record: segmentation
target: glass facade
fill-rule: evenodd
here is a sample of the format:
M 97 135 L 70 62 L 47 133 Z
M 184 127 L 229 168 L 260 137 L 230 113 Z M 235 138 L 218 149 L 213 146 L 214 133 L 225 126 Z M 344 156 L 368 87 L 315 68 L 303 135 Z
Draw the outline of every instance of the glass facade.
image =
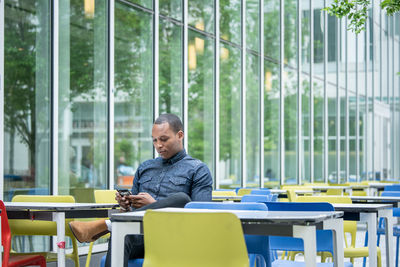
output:
M 370 7 L 366 33 L 357 34 L 347 31 L 347 21 L 328 16 L 322 9 L 333 1 L 290 0 L 206 1 L 143 0 L 139 1 L 58 1 L 58 18 L 51 17 L 52 1 L 5 0 L 1 27 L 4 40 L 4 61 L 1 74 L 4 85 L 3 178 L 3 199 L 9 201 L 15 194 L 71 194 L 80 202 L 93 201 L 92 192 L 98 188 L 110 188 L 132 178 L 140 162 L 155 156 L 151 140 L 151 127 L 155 117 L 166 112 L 178 114 L 185 121 L 187 153 L 207 163 L 215 179 L 214 188 L 232 188 L 243 185 L 273 187 L 282 183 L 333 182 L 400 179 L 400 119 L 398 102 L 400 93 L 400 22 L 399 15 L 387 17 L 374 2 Z

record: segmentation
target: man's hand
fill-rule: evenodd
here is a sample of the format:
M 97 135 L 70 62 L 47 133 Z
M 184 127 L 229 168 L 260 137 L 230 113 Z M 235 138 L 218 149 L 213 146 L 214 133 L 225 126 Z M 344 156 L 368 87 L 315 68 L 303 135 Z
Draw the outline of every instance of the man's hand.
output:
M 129 197 L 131 196 L 124 196 L 124 197 L 119 194 L 119 192 L 116 192 L 116 196 L 115 199 L 118 203 L 122 209 L 126 211 L 127 209 L 129 212 L 129 209 L 131 205 L 131 199 Z
M 126 197 L 130 199 L 133 207 L 136 208 L 140 208 L 146 205 L 156 202 L 156 201 L 150 194 L 141 192 L 137 195 L 133 195 Z

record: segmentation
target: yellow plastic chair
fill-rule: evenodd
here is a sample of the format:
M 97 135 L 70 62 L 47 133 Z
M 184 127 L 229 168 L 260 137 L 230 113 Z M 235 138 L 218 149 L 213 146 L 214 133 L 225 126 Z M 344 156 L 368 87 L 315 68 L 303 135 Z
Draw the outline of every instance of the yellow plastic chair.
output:
M 341 196 L 343 195 L 343 189 L 329 188 L 331 189 L 327 189 L 326 194 L 326 195 L 330 195 Z
M 187 266 L 196 267 L 218 267 L 222 266 L 241 267 L 249 267 L 249 259 L 240 220 L 234 214 L 228 213 L 206 213 L 174 212 L 164 212 L 148 210 L 145 214 L 143 220 L 144 233 L 145 255 L 143 267 L 183 267 Z
M 212 191 L 212 196 L 237 196 L 236 192 L 234 191 Z
M 57 235 L 57 231 L 56 222 L 47 221 L 29 220 L 10 219 L 9 222 L 11 230 L 12 236 L 23 235 L 32 235 L 55 236 Z M 46 195 L 17 195 L 12 198 L 12 202 L 44 202 L 67 203 L 75 203 L 74 197 L 69 195 L 56 196 Z M 65 236 L 71 238 L 73 250 L 71 254 L 66 254 L 66 257 L 71 259 L 74 261 L 75 265 L 79 267 L 79 260 L 77 240 L 73 235 L 69 227 L 68 228 L 68 223 L 74 219 L 66 219 L 65 224 Z M 57 261 L 57 254 L 52 252 L 41 252 L 39 253 L 35 252 L 35 254 L 40 254 L 46 257 L 46 261 Z M 21 255 L 32 254 L 30 253 L 23 253 L 11 252 L 12 255 Z
M 96 203 L 117 203 L 117 201 L 115 199 L 116 190 L 95 190 L 94 193 L 94 198 Z M 94 243 L 95 242 L 90 242 L 89 248 L 88 251 L 88 255 L 87 255 L 85 267 L 90 267 L 90 263 L 91 259 L 92 251 Z M 102 238 L 109 238 L 111 234 L 107 234 L 101 237 Z
M 354 258 L 367 257 L 369 254 L 368 247 L 355 247 L 356 239 L 357 225 L 355 221 L 343 221 L 344 229 L 344 234 L 350 234 L 351 239 L 350 246 L 346 238 L 345 239 L 344 258 L 349 258 L 354 266 Z M 345 203 L 349 204 L 352 203 L 351 198 L 347 196 L 300 196 L 295 200 L 298 202 L 318 202 L 341 203 Z M 378 267 L 381 267 L 381 251 L 379 247 L 377 249 L 377 255 Z M 326 257 L 324 253 L 323 259 Z
M 242 196 L 245 195 L 250 194 L 253 189 L 246 188 L 242 188 L 238 190 L 237 194 L 238 196 Z

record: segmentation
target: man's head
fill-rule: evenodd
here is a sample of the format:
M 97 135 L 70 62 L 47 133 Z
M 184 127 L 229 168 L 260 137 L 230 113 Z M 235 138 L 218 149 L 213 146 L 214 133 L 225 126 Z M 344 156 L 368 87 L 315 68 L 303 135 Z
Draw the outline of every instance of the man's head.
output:
M 154 123 L 152 130 L 152 134 L 153 144 L 160 156 L 165 159 L 168 159 L 172 157 L 177 153 L 183 149 L 183 140 L 184 136 L 182 123 L 178 116 L 171 114 L 163 114 L 158 117 Z

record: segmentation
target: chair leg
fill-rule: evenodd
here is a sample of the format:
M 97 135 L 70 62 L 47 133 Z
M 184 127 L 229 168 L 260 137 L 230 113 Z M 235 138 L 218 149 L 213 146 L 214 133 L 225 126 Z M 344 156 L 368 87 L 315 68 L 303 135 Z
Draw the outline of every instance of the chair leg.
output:
M 94 242 L 91 242 L 90 244 L 88 253 L 86 261 L 85 267 L 90 267 L 91 256 Z
M 399 263 L 399 240 L 400 236 L 397 236 L 396 241 L 396 267 L 398 267 Z
M 77 241 L 75 238 L 71 238 L 73 249 L 73 258 L 75 265 L 75 267 L 79 267 L 80 266 L 79 263 L 79 255 Z

